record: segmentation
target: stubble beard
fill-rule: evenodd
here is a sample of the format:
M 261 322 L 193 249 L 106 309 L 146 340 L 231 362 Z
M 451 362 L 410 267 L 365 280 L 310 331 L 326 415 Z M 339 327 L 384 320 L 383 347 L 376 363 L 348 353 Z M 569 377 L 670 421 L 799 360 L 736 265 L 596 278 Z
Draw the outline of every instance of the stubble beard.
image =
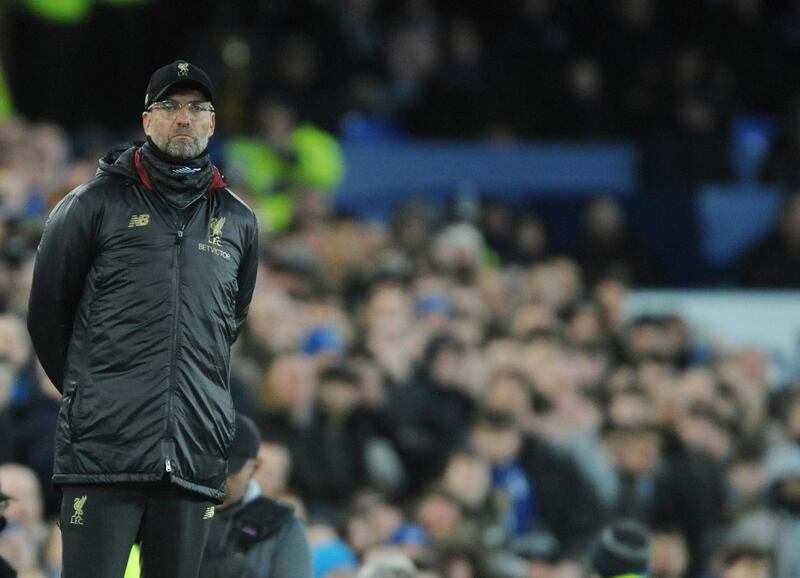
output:
M 188 139 L 180 139 L 167 143 L 164 151 L 170 156 L 176 159 L 187 160 L 197 157 L 202 151 L 198 138 L 189 136 L 191 137 Z

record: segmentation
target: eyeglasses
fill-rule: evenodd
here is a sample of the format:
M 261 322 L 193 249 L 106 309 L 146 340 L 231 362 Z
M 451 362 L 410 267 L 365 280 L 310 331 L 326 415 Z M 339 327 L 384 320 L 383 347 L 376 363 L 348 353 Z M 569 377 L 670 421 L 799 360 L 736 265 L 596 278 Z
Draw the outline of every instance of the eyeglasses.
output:
M 180 110 L 185 107 L 191 119 L 197 119 L 207 112 L 214 112 L 214 107 L 210 103 L 198 102 L 181 103 L 174 100 L 164 100 L 153 103 L 149 106 L 147 110 L 160 110 L 165 117 L 171 120 L 177 117 Z

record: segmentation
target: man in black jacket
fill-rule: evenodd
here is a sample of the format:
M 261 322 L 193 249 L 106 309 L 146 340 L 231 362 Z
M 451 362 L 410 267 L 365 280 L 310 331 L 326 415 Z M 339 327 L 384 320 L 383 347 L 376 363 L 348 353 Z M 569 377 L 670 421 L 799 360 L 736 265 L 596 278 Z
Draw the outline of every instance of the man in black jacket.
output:
M 258 256 L 258 227 L 254 212 L 228 189 L 207 155 L 207 144 L 215 129 L 212 85 L 206 73 L 186 61 L 177 61 L 155 71 L 148 84 L 142 117 L 147 143 L 113 151 L 100 164 L 96 177 L 68 194 L 52 211 L 39 244 L 29 305 L 28 326 L 36 352 L 48 376 L 63 395 L 57 430 L 53 482 L 63 490 L 60 523 L 64 541 L 64 578 L 121 578 L 132 543 L 141 540 L 143 573 L 146 578 L 196 578 L 215 505 L 225 498 L 226 461 L 234 430 L 234 411 L 229 390 L 230 348 L 246 316 L 254 288 Z

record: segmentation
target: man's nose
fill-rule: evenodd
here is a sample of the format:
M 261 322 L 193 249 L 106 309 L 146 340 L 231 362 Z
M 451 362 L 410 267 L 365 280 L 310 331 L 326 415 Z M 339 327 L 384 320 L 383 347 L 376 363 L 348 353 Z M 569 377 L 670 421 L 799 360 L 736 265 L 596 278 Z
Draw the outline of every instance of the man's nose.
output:
M 183 105 L 178 111 L 176 119 L 179 124 L 184 125 L 190 125 L 190 116 L 187 108 Z

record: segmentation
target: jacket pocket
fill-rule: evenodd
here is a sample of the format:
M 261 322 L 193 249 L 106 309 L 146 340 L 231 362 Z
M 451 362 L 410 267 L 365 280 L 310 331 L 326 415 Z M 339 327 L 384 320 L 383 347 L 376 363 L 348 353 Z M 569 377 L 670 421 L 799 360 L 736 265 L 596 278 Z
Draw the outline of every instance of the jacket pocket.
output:
M 88 304 L 87 325 L 89 328 L 93 327 L 93 322 L 98 304 L 98 298 L 104 288 L 105 278 L 97 271 L 91 285 L 92 290 Z
M 78 424 L 75 416 L 79 408 L 78 401 L 80 388 L 76 386 L 70 394 L 67 403 L 67 421 L 69 428 L 69 436 L 71 441 L 77 441 L 79 437 Z
M 226 460 L 229 458 L 231 448 L 235 435 L 236 413 L 232 398 L 228 391 L 226 394 L 227 402 L 226 407 L 226 411 L 229 427 L 225 429 L 227 434 L 224 441 L 223 450 L 224 456 Z

